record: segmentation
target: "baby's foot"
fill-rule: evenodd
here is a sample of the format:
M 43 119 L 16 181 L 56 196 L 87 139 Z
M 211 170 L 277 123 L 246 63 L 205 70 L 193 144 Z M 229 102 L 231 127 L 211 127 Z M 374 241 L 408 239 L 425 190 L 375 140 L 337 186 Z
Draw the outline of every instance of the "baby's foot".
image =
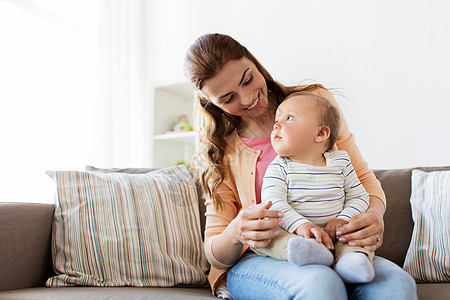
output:
M 313 238 L 293 237 L 288 241 L 287 250 L 287 257 L 289 262 L 299 265 L 318 264 L 329 266 L 333 264 L 334 259 L 332 253 L 326 248 L 324 244 L 318 242 Z
M 373 265 L 369 259 L 367 255 L 361 252 L 348 252 L 341 256 L 337 262 L 334 269 L 338 273 L 345 283 L 364 283 L 372 281 L 375 276 L 375 273 Z

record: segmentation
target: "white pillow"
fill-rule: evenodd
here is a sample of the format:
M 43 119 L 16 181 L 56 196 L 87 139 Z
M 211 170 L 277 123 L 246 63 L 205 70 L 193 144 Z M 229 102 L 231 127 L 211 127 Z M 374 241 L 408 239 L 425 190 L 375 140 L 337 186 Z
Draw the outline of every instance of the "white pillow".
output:
M 407 252 L 404 265 L 404 269 L 414 277 L 418 282 L 450 282 L 450 171 L 445 171 L 425 172 L 418 170 L 412 170 L 412 191 L 410 200 L 412 209 L 412 216 L 414 223 L 414 227 L 411 242 Z
M 209 267 L 203 249 L 197 191 L 189 172 L 184 164 L 144 174 L 105 173 L 82 171 L 49 171 L 48 173 L 56 182 L 57 190 L 52 233 L 52 252 L 54 269 L 57 275 L 47 280 L 47 286 L 71 286 L 75 285 L 98 286 L 157 286 L 162 287 L 182 285 L 187 286 L 204 286 L 207 281 L 206 273 Z

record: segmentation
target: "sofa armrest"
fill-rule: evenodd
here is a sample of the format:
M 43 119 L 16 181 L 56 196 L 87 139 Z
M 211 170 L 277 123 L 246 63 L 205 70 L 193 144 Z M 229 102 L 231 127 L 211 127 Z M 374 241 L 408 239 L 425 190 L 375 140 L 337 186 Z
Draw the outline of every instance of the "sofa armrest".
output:
M 50 276 L 52 271 L 51 264 L 51 254 L 50 250 L 51 240 L 51 230 L 54 208 L 53 204 L 11 203 L 0 203 L 0 291 L 41 286 L 45 284 L 46 279 Z

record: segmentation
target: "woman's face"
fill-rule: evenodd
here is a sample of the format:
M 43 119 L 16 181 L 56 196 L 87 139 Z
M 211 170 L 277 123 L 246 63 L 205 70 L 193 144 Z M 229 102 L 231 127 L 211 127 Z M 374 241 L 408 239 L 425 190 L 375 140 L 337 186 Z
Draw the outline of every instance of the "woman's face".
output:
M 239 60 L 232 60 L 226 63 L 220 71 L 213 77 L 205 81 L 204 85 L 201 91 L 205 97 L 215 105 L 219 107 L 226 112 L 232 115 L 247 118 L 257 117 L 266 113 L 268 108 L 268 96 L 266 82 L 263 76 L 251 60 L 244 58 Z

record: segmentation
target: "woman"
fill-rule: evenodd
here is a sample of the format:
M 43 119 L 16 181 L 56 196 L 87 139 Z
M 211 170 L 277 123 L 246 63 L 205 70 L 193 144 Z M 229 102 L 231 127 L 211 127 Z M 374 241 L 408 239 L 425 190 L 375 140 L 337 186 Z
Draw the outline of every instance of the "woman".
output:
M 276 155 L 270 143 L 270 136 L 275 118 L 275 110 L 285 97 L 296 91 L 308 91 L 325 97 L 338 106 L 331 93 L 319 84 L 287 87 L 277 83 L 248 50 L 229 36 L 220 34 L 207 34 L 198 38 L 188 50 L 185 59 L 185 75 L 198 93 L 197 112 L 203 120 L 199 130 L 200 146 L 196 167 L 206 200 L 205 253 L 212 267 L 208 277 L 214 294 L 228 286 L 232 299 L 345 299 L 355 297 L 366 299 L 378 298 L 416 299 L 414 279 L 396 265 L 380 257 L 375 257 L 374 266 L 377 276 L 370 284 L 345 285 L 336 273 L 330 268 L 318 265 L 298 266 L 286 262 L 255 255 L 249 248 L 266 247 L 279 232 L 282 212 L 269 210 L 271 203 L 259 204 L 262 180 L 267 165 Z M 359 178 L 370 195 L 370 205 L 367 211 L 355 217 L 336 234 L 340 241 L 374 251 L 382 244 L 385 196 L 380 184 L 363 159 L 341 112 L 341 131 L 334 148 L 347 151 Z

